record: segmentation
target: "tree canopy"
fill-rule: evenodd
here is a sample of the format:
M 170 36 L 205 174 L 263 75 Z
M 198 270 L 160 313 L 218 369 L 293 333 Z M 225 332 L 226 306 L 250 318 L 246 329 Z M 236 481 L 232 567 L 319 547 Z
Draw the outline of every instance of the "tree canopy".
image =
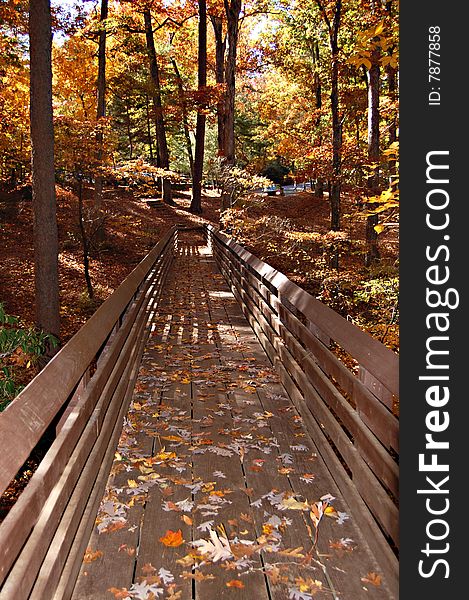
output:
M 54 172 L 49 173 L 49 194 L 54 182 L 74 198 L 88 297 L 94 297 L 92 263 L 106 244 L 106 207 L 103 202 L 105 186 L 138 188 L 141 195 L 177 208 L 179 202 L 187 200 L 187 210 L 205 216 L 207 190 L 218 206 L 217 218 L 220 226 L 283 269 L 283 255 L 298 263 L 288 271 L 322 299 L 348 315 L 339 298 L 329 283 L 356 258 L 365 269 L 359 276 L 371 286 L 358 291 L 355 301 L 392 289 L 390 304 L 395 307 L 396 252 L 386 284 L 378 280 L 382 261 L 379 241 L 391 231 L 395 237 L 399 216 L 398 156 L 399 152 L 398 91 L 399 53 L 398 37 L 399 3 L 395 0 L 127 0 L 71 1 L 50 6 L 52 107 L 49 155 Z M 0 4 L 0 192 L 28 194 L 45 199 L 34 173 L 32 133 L 38 131 L 31 84 L 42 77 L 35 65 L 28 14 L 37 3 L 20 0 L 7 0 Z M 307 207 L 300 233 L 293 231 L 297 208 L 303 201 Z M 324 203 L 328 211 L 327 224 L 314 218 Z M 279 195 L 278 205 L 269 201 L 269 193 Z M 42 133 L 36 134 L 36 147 L 46 139 Z M 295 193 L 309 194 L 300 200 Z

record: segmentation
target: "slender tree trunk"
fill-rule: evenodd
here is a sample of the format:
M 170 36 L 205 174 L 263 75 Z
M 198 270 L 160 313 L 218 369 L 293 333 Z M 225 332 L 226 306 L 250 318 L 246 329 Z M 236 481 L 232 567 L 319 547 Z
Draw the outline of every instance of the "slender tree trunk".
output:
M 239 34 L 239 16 L 241 8 L 242 0 L 224 0 L 224 4 L 227 21 L 227 52 L 225 68 L 225 85 L 226 83 L 224 110 L 223 112 L 224 122 L 223 165 L 228 166 L 235 166 L 235 110 L 237 50 Z M 221 204 L 221 208 L 222 212 L 231 206 L 232 196 L 232 190 L 228 187 L 222 191 Z
M 131 120 L 129 108 L 129 102 L 126 98 L 125 102 L 126 114 L 126 122 L 127 134 L 129 142 L 129 159 L 132 160 L 133 158 L 133 141 L 131 127 Z
M 224 147 L 226 164 L 231 165 L 235 164 L 235 111 L 236 77 L 237 50 L 239 34 L 239 17 L 241 9 L 242 0 L 224 0 L 225 9 L 227 20 L 227 41 L 228 45 L 227 56 L 225 71 L 226 89 L 225 110 L 225 142 Z
M 56 203 L 54 161 L 54 138 L 53 123 L 51 49 L 52 42 L 50 0 L 30 0 L 29 19 L 30 53 L 30 105 L 32 156 L 32 180 L 34 223 L 34 254 L 35 276 L 36 318 L 37 325 L 46 332 L 58 337 L 60 326 L 59 303 L 58 262 L 58 232 L 56 214 Z M 53 351 L 49 347 L 49 355 Z
M 94 290 L 92 284 L 89 267 L 90 267 L 90 249 L 89 238 L 85 227 L 85 223 L 83 205 L 83 183 L 81 177 L 78 181 L 78 200 L 79 220 L 79 224 L 82 241 L 84 275 L 89 299 L 92 300 L 94 296 Z
M 151 129 L 151 124 L 149 106 L 149 100 L 148 95 L 145 95 L 146 120 L 147 122 L 147 135 L 149 147 L 150 162 L 153 163 L 153 147 Z
M 210 18 L 212 24 L 215 40 L 215 54 L 216 60 L 215 73 L 216 83 L 222 86 L 225 82 L 225 62 L 226 40 L 223 34 L 223 22 L 221 17 L 211 15 Z M 223 94 L 217 104 L 217 139 L 218 155 L 222 158 L 225 154 L 225 94 Z
M 331 53 L 331 93 L 330 97 L 331 103 L 332 125 L 332 176 L 329 182 L 329 192 L 331 211 L 331 229 L 334 231 L 340 230 L 341 204 L 341 161 L 342 139 L 342 126 L 339 107 L 339 56 L 338 35 L 340 27 L 342 7 L 342 0 L 336 0 L 334 6 L 332 20 L 330 19 L 324 6 L 322 0 L 316 0 L 316 3 L 327 26 L 329 34 L 329 41 Z M 337 246 L 333 252 L 331 262 L 331 268 L 338 268 L 339 264 L 339 254 Z
M 191 176 L 193 180 L 194 177 L 194 160 L 190 135 L 190 130 L 188 120 L 188 114 L 187 107 L 182 80 L 176 60 L 172 57 L 171 60 L 176 77 L 176 81 L 178 90 L 179 100 L 181 104 L 183 128 Z
M 315 41 L 313 52 L 313 62 L 316 66 L 316 70 L 314 78 L 315 100 L 315 105 L 319 111 L 322 107 L 322 89 L 321 82 L 318 70 L 320 58 L 319 49 L 319 42 Z M 316 197 L 323 198 L 324 194 L 324 181 L 317 177 L 314 188 L 314 194 Z M 319 115 L 315 123 L 316 127 L 320 126 L 321 117 Z M 313 191 L 313 184 L 311 180 L 311 191 Z M 320 140 L 320 144 L 322 144 L 322 140 Z
M 372 51 L 371 61 L 372 63 L 368 76 L 368 156 L 369 162 L 375 166 L 373 174 L 368 179 L 367 186 L 371 195 L 375 195 L 379 194 L 379 166 L 380 152 L 379 119 L 379 96 L 380 68 L 379 64 L 380 52 L 378 47 Z M 366 225 L 366 243 L 365 266 L 370 266 L 379 259 L 378 236 L 375 227 L 378 223 L 378 215 L 368 215 Z
M 389 64 L 386 67 L 386 72 L 388 84 L 388 89 L 389 97 L 392 103 L 395 103 L 397 99 L 397 70 Z M 396 161 L 394 157 L 390 157 L 388 164 L 390 180 L 390 184 L 392 188 L 398 187 L 395 180 L 396 170 Z M 396 142 L 398 138 L 396 117 L 393 116 L 389 125 L 388 132 L 389 130 L 389 144 Z M 391 18 L 392 16 L 392 2 L 390 1 L 386 3 L 386 11 Z
M 388 64 L 386 68 L 388 83 L 388 90 L 391 101 L 394 103 L 396 100 L 397 83 L 396 82 L 397 76 L 397 72 L 395 68 L 389 65 Z M 389 126 L 389 144 L 396 142 L 398 138 L 397 135 L 397 124 L 396 119 L 394 116 Z M 389 165 L 391 173 L 395 175 L 395 160 L 394 158 L 389 161 Z
M 160 78 L 153 33 L 151 14 L 150 10 L 146 8 L 144 15 L 146 42 L 150 66 L 150 73 L 153 84 L 154 103 L 156 126 L 158 147 L 158 151 L 161 167 L 164 169 L 169 169 L 169 153 L 167 144 L 166 133 L 162 104 Z M 163 179 L 163 201 L 169 204 L 173 205 L 171 182 L 167 179 Z
M 199 98 L 196 126 L 196 142 L 194 168 L 192 186 L 192 196 L 190 208 L 192 212 L 201 214 L 202 210 L 201 198 L 205 141 L 205 127 L 206 121 L 205 110 L 205 106 L 200 97 Z M 207 25 L 206 0 L 198 0 L 199 8 L 198 52 L 198 89 L 199 93 L 203 93 L 207 83 Z
M 105 107 L 106 81 L 106 39 L 107 35 L 105 21 L 108 16 L 108 0 L 101 0 L 100 22 L 101 28 L 99 34 L 98 57 L 97 101 L 97 119 L 99 127 L 99 120 L 105 117 L 106 112 Z M 103 179 L 102 175 L 95 174 L 95 195 L 94 199 L 97 216 L 101 220 L 103 187 Z M 99 165 L 103 159 L 103 146 L 104 138 L 102 130 L 98 130 L 96 141 L 97 145 L 97 160 Z M 97 239 L 104 239 L 104 228 L 101 224 L 97 232 Z
M 338 90 L 339 78 L 339 58 L 338 35 L 340 24 L 342 3 L 341 0 L 337 0 L 335 8 L 334 18 L 330 31 L 330 44 L 332 57 L 331 80 L 331 101 L 332 123 L 332 170 L 331 193 L 331 229 L 335 231 L 340 229 L 341 205 L 340 201 L 341 187 L 341 159 L 342 137 L 342 127 L 339 110 L 339 94 Z

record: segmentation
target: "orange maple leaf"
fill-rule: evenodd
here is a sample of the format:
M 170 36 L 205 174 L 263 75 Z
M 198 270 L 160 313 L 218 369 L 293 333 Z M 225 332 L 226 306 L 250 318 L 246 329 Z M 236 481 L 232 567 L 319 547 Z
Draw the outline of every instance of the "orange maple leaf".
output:
M 232 580 L 226 583 L 226 587 L 244 588 L 244 583 L 237 579 L 236 580 Z
M 184 543 L 182 532 L 180 529 L 176 532 L 171 530 L 167 530 L 165 536 L 158 538 L 165 546 L 170 547 L 178 547 Z

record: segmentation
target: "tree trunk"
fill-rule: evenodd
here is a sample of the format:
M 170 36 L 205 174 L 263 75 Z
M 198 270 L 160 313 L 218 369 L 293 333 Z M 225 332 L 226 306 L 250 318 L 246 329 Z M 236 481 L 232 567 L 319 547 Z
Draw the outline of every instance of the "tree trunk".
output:
M 371 195 L 375 195 L 379 194 L 379 166 L 380 152 L 379 119 L 379 96 L 380 68 L 379 64 L 380 52 L 378 47 L 373 50 L 371 58 L 372 65 L 369 71 L 368 78 L 368 156 L 369 162 L 375 166 L 373 174 L 368 179 L 367 186 Z M 378 223 L 378 215 L 368 215 L 366 225 L 366 243 L 365 266 L 370 266 L 379 259 L 378 236 L 375 227 Z
M 83 184 L 81 176 L 78 181 L 78 198 L 79 220 L 79 224 L 82 241 L 84 275 L 89 299 L 92 300 L 94 296 L 94 290 L 92 284 L 89 267 L 90 265 L 90 241 L 85 226 L 85 222 L 83 206 Z
M 397 99 L 397 69 L 389 64 L 386 67 L 386 72 L 388 84 L 388 92 L 391 103 L 395 103 Z M 396 175 L 396 160 L 392 155 L 389 159 L 388 163 L 390 182 L 390 187 L 393 189 L 397 187 L 397 183 L 394 176 Z M 397 141 L 398 137 L 397 132 L 397 124 L 396 117 L 393 116 L 388 126 L 389 136 L 389 145 Z M 386 11 L 392 18 L 392 2 L 390 1 L 386 3 Z
M 315 94 L 315 105 L 318 111 L 322 108 L 322 87 L 319 72 L 320 57 L 319 46 L 319 42 L 315 40 L 313 51 L 313 63 L 315 66 L 314 84 Z M 324 192 L 324 181 L 317 177 L 314 189 L 314 195 L 320 198 L 323 198 Z M 319 127 L 321 119 L 319 112 L 315 123 L 315 127 Z M 311 191 L 313 191 L 313 183 L 311 180 Z M 322 145 L 322 139 L 321 138 L 318 145 Z
M 205 104 L 199 99 L 196 127 L 196 142 L 194 168 L 192 186 L 192 196 L 190 208 L 192 212 L 201 214 L 202 210 L 201 199 L 204 155 L 205 139 L 205 124 L 206 120 L 205 111 Z M 203 93 L 207 82 L 207 27 L 206 0 L 199 0 L 199 20 L 198 43 L 198 89 L 199 93 Z
M 150 9 L 145 9 L 144 14 L 145 30 L 147 50 L 149 58 L 150 70 L 150 75 L 154 86 L 153 94 L 155 114 L 158 147 L 159 161 L 162 168 L 168 170 L 169 168 L 169 153 L 167 143 L 165 126 L 162 105 L 160 78 L 153 33 L 151 14 Z M 164 179 L 163 184 L 163 202 L 173 205 L 171 183 L 168 179 Z
M 225 141 L 224 145 L 225 159 L 226 164 L 231 165 L 235 165 L 235 104 L 236 82 L 236 73 L 237 51 L 239 32 L 239 16 L 241 9 L 242 0 L 224 0 L 225 9 L 227 20 L 227 39 L 228 47 L 225 71 L 226 88 L 225 107 Z
M 221 17 L 211 15 L 210 18 L 212 24 L 215 40 L 215 54 L 216 60 L 215 73 L 216 83 L 222 86 L 225 82 L 225 62 L 226 39 L 223 35 L 223 22 Z M 217 139 L 218 155 L 222 158 L 225 154 L 225 95 L 223 94 L 217 104 Z
M 126 124 L 127 134 L 129 142 L 129 159 L 132 160 L 133 158 L 133 141 L 131 127 L 131 120 L 129 106 L 129 100 L 127 99 L 125 100 L 126 116 Z
M 331 101 L 332 123 L 332 170 L 331 193 L 330 201 L 331 203 L 331 229 L 335 231 L 340 229 L 340 225 L 341 209 L 340 204 L 341 182 L 341 158 L 342 136 L 342 126 L 339 111 L 339 95 L 338 91 L 339 75 L 339 59 L 338 34 L 340 26 L 341 10 L 342 4 L 341 0 L 337 0 L 335 8 L 334 18 L 330 31 L 330 44 L 332 57 L 331 80 Z
M 191 175 L 192 179 L 194 178 L 194 160 L 188 120 L 188 116 L 187 105 L 184 94 L 184 90 L 181 75 L 176 60 L 171 56 L 171 61 L 176 77 L 176 83 L 177 83 L 179 99 L 181 104 L 182 114 L 183 128 Z
M 52 96 L 52 78 L 51 55 L 52 38 L 51 25 L 50 0 L 31 0 L 29 14 L 30 58 L 30 106 L 32 157 L 32 179 L 34 226 L 34 253 L 35 275 L 36 320 L 38 326 L 47 333 L 58 337 L 60 326 L 59 303 L 58 262 L 58 230 L 57 225 L 54 162 L 54 142 Z M 53 353 L 49 347 L 49 354 Z
M 223 114 L 224 118 L 224 123 L 223 164 L 226 166 L 235 166 L 235 109 L 237 49 L 239 33 L 239 17 L 242 1 L 240 0 L 224 0 L 224 4 L 227 21 L 227 43 L 228 47 L 225 68 L 225 82 L 226 86 L 224 108 Z M 221 200 L 221 212 L 229 208 L 231 204 L 232 190 L 228 187 L 223 189 Z
M 151 131 L 151 126 L 149 106 L 149 102 L 148 95 L 145 95 L 145 101 L 147 128 L 147 136 L 149 148 L 149 156 L 151 164 L 153 164 L 153 147 Z
M 342 138 L 342 125 L 340 117 L 339 104 L 339 56 L 338 35 L 340 27 L 342 7 L 342 0 L 335 0 L 335 4 L 333 10 L 332 20 L 331 20 L 322 0 L 315 0 L 322 17 L 328 29 L 331 54 L 331 92 L 330 97 L 331 103 L 332 125 L 332 175 L 329 181 L 329 193 L 331 209 L 331 228 L 334 232 L 340 229 L 341 206 L 340 207 L 341 181 L 341 160 Z M 338 261 L 339 255 L 337 247 L 333 253 L 331 264 L 332 268 L 338 268 Z M 332 3 L 327 4 L 332 8 Z
M 102 0 L 101 4 L 100 21 L 101 28 L 99 34 L 98 57 L 97 101 L 97 119 L 99 128 L 99 120 L 105 117 L 106 112 L 105 107 L 106 79 L 106 39 L 107 35 L 105 21 L 108 16 L 108 0 Z M 95 174 L 95 189 L 94 200 L 97 217 L 101 221 L 103 188 L 103 175 Z M 97 160 L 99 166 L 103 159 L 103 146 L 104 138 L 102 130 L 98 130 L 96 139 L 97 147 Z M 98 241 L 104 240 L 104 226 L 102 223 L 97 231 L 97 237 Z

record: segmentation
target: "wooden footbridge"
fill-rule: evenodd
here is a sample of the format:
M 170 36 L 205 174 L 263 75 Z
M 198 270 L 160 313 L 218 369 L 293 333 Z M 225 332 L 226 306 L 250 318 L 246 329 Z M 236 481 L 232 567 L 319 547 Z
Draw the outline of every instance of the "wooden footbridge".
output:
M 398 422 L 393 410 L 398 394 L 398 361 L 396 355 L 211 226 L 195 231 L 172 228 L 83 327 L 0 416 L 0 485 L 3 492 L 46 433 L 53 441 L 28 484 L 0 526 L 0 600 L 127 599 L 209 600 L 216 598 L 253 600 L 398 599 Z M 352 371 L 337 356 L 336 348 L 356 366 Z

